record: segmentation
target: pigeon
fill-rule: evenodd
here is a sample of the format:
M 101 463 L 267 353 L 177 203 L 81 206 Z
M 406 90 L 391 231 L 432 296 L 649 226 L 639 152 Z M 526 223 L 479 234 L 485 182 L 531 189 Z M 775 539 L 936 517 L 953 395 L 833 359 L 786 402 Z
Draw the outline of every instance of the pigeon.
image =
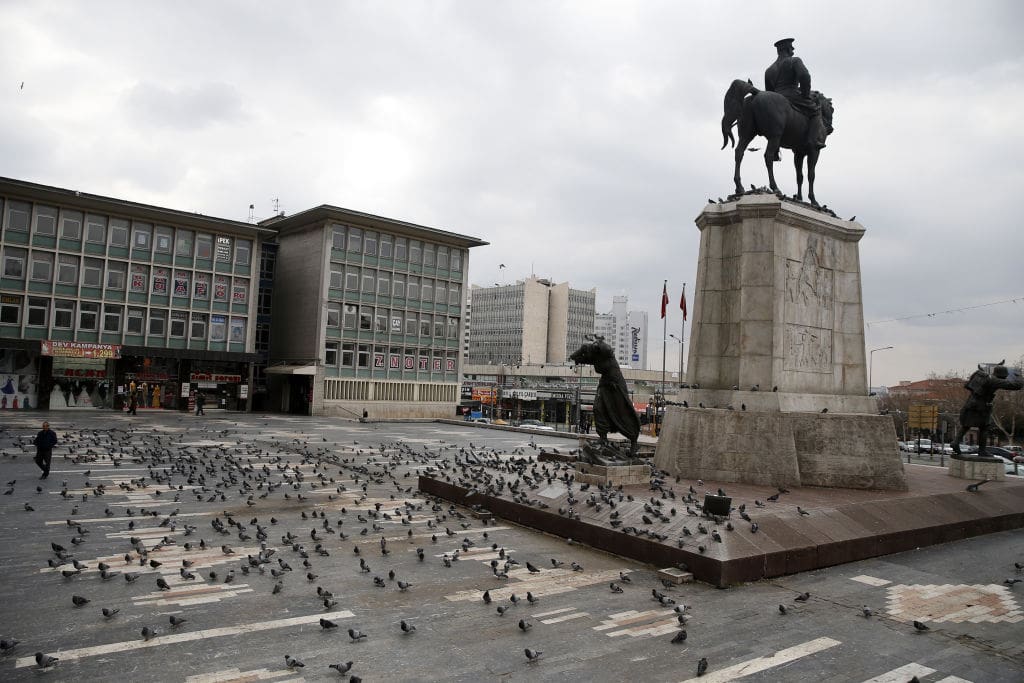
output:
M 353 665 L 353 661 L 349 661 L 344 663 L 337 663 L 329 665 L 329 668 L 336 670 L 340 675 L 344 675 L 348 673 L 351 669 Z
M 163 591 L 167 591 L 172 590 L 170 586 L 163 577 L 158 577 L 156 582 L 159 590 Z
M 403 619 L 400 622 L 400 628 L 404 634 L 409 634 L 416 631 L 416 626 L 410 623 Z
M 619 574 L 620 581 L 624 583 L 631 583 L 631 580 L 629 576 L 624 573 L 625 572 L 620 571 Z
M 20 641 L 13 639 L 2 639 L 0 642 L 0 653 L 6 654 L 16 646 Z
M 787 614 L 787 609 L 784 605 L 780 604 L 778 606 L 779 613 L 783 615 Z
M 489 605 L 492 601 L 489 591 L 490 590 L 485 590 L 482 597 L 484 603 Z
M 1023 582 L 1021 578 L 1008 578 L 1003 581 L 1003 583 L 1011 588 L 1017 583 Z
M 810 594 L 809 592 L 804 592 L 796 597 L 794 601 L 801 602 L 805 602 L 809 600 Z
M 142 636 L 146 642 L 157 635 L 157 631 L 146 626 L 140 631 Z
M 531 574 L 540 573 L 540 570 L 533 565 L 529 562 L 527 560 L 526 565 L 526 566 L 528 570 Z
M 320 618 L 319 623 L 322 629 L 326 630 L 339 627 L 338 624 L 330 620 L 324 618 Z
M 539 598 L 535 597 L 532 593 L 533 592 L 528 591 L 527 594 L 527 600 L 531 605 L 536 603 L 539 602 Z
M 285 659 L 286 666 L 291 669 L 300 668 L 304 668 L 305 664 L 299 660 L 292 657 L 286 654 Z
M 169 615 L 169 621 L 172 627 L 177 627 L 181 625 L 187 621 L 187 619 L 183 617 L 179 617 L 175 615 Z
M 348 634 L 353 642 L 358 642 L 367 637 L 367 634 L 364 633 L 357 629 L 349 628 L 348 630 Z
M 90 599 L 77 595 L 73 595 L 72 600 L 73 604 L 77 607 L 81 607 L 90 602 Z
M 622 588 L 614 582 L 610 583 L 610 589 L 612 593 L 622 593 L 624 592 Z
M 583 566 L 574 561 L 572 561 L 570 567 L 571 565 L 572 570 L 576 572 L 583 572 L 584 570 Z
M 808 516 L 810 513 L 803 509 L 799 506 L 798 505 L 796 509 L 801 516 Z
M 965 490 L 969 492 L 978 492 L 979 487 L 991 480 L 984 480 L 972 483 L 967 486 Z
M 927 625 L 917 620 L 913 620 L 913 625 L 917 632 L 922 632 L 930 630 Z
M 862 615 L 866 618 L 870 618 L 873 614 L 871 609 L 866 605 L 862 606 Z
M 56 664 L 59 660 L 59 658 L 48 655 L 41 652 L 35 652 L 35 660 L 38 666 L 43 669 L 48 668 Z
M 685 642 L 687 638 L 687 630 L 681 629 L 675 634 L 670 642 L 673 644 L 679 644 Z
M 702 657 L 698 662 L 697 671 L 697 676 L 703 676 L 706 672 L 708 668 L 708 661 L 706 657 Z
M 536 662 L 543 654 L 543 652 L 538 650 L 534 650 L 530 648 L 524 648 L 525 655 L 530 663 Z
M 518 627 L 521 631 L 525 632 L 532 628 L 533 624 L 529 622 L 524 619 L 520 619 L 518 623 Z

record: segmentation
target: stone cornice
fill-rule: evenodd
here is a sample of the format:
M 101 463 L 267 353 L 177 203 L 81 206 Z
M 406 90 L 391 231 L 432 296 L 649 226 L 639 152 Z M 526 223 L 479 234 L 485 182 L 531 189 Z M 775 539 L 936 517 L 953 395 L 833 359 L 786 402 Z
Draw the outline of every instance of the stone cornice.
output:
M 747 219 L 771 219 L 778 222 L 832 237 L 847 242 L 859 242 L 865 232 L 864 227 L 855 221 L 843 220 L 799 203 L 783 199 L 771 194 L 749 194 L 721 204 L 708 203 L 696 220 L 696 224 L 702 232 L 706 227 L 731 225 Z

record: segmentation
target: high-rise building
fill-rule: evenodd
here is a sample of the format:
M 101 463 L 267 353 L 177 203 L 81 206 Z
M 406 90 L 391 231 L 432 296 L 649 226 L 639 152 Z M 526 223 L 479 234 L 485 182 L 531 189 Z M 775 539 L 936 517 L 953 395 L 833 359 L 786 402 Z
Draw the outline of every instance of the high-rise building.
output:
M 595 315 L 594 333 L 604 337 L 606 342 L 613 348 L 620 365 L 642 370 L 647 370 L 648 315 L 646 311 L 629 310 L 629 296 L 614 296 L 612 312 Z
M 583 343 L 585 335 L 593 332 L 596 290 L 582 290 L 571 288 L 568 283 L 553 283 L 549 280 L 531 276 L 514 284 L 489 287 L 472 286 L 472 315 L 469 326 L 468 363 L 480 365 L 562 363 Z

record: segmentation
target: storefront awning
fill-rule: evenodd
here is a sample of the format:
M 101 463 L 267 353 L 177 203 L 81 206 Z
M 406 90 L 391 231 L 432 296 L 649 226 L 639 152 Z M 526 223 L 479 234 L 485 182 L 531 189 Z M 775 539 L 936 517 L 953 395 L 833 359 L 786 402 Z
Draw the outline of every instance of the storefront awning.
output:
M 316 375 L 316 366 L 309 364 L 281 364 L 267 367 L 264 371 L 265 374 L 296 375 Z

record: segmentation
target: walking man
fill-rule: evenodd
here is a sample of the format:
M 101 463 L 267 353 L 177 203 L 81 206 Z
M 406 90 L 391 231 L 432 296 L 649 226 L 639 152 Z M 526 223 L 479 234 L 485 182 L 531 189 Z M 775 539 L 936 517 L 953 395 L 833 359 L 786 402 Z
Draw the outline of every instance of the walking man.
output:
M 205 399 L 205 394 L 201 391 L 197 391 L 195 399 L 196 412 L 196 416 L 205 415 L 204 409 Z
M 41 479 L 46 479 L 49 473 L 52 456 L 52 451 L 58 440 L 55 432 L 51 430 L 48 422 L 42 423 L 42 430 L 38 432 L 32 443 L 36 446 L 37 450 L 35 461 L 42 471 Z

